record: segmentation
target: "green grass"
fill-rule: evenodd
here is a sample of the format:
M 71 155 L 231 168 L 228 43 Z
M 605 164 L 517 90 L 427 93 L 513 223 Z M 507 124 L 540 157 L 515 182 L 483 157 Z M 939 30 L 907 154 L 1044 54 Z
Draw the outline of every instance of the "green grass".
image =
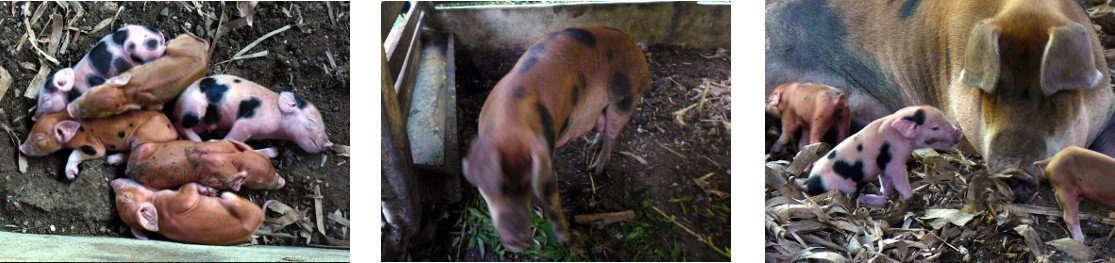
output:
M 624 200 L 624 209 L 631 209 L 635 211 L 635 219 L 630 222 L 623 222 L 610 225 L 601 230 L 600 228 L 570 225 L 570 237 L 575 242 L 580 242 L 581 246 L 576 247 L 559 244 L 553 236 L 551 220 L 540 217 L 537 213 L 532 213 L 531 222 L 536 229 L 531 246 L 523 251 L 512 251 L 502 247 L 499 236 L 492 224 L 486 203 L 473 187 L 470 194 L 472 198 L 466 201 L 466 206 L 453 214 L 460 215 L 453 227 L 452 235 L 462 237 L 455 252 L 445 260 L 458 261 L 469 251 L 476 251 L 483 259 L 494 253 L 501 261 L 511 257 L 520 260 L 586 261 L 614 260 L 615 249 L 631 254 L 631 261 L 684 261 L 688 259 L 678 243 L 681 238 L 690 238 L 679 228 L 664 220 L 650 216 L 644 211 L 655 204 L 655 200 L 647 199 L 638 201 Z M 668 238 L 667 247 L 658 247 L 654 240 Z M 609 238 L 618 233 L 623 235 L 619 244 L 612 244 L 616 239 Z M 666 236 L 655 235 L 661 231 L 670 231 Z M 587 233 L 580 233 L 576 228 L 587 229 Z

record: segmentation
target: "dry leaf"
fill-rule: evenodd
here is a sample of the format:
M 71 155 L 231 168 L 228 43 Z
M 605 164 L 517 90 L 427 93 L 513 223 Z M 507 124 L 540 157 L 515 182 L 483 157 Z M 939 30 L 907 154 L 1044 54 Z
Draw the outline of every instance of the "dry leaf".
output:
M 1095 257 L 1095 253 L 1087 246 L 1068 237 L 1047 242 L 1046 243 L 1047 245 L 1051 245 L 1059 250 L 1064 252 L 1075 259 L 1080 260 L 1090 260 Z

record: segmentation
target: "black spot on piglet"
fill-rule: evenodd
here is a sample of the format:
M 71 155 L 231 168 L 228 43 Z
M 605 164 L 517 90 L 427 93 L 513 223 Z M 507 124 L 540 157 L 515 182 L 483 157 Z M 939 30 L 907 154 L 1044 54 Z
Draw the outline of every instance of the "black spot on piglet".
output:
M 879 169 L 884 169 L 889 163 L 892 159 L 892 155 L 889 148 L 890 148 L 889 143 L 884 142 L 881 147 L 878 155 L 876 158 L 876 162 Z
M 308 104 L 302 97 L 295 93 L 291 93 L 293 94 L 296 101 L 296 107 L 300 109 L 304 109 Z
M 522 61 L 520 70 L 518 71 L 520 74 L 528 72 L 538 61 L 538 59 L 534 57 L 532 57 Z
M 112 39 L 114 43 L 119 46 L 123 46 L 124 42 L 127 40 L 128 36 L 128 32 L 126 29 L 122 29 L 114 32 L 112 36 Z
M 811 196 L 822 194 L 828 191 L 824 186 L 823 182 L 823 178 L 820 176 L 812 176 L 808 178 L 806 185 L 807 194 Z
M 923 124 L 925 119 L 925 115 L 924 110 L 920 109 L 919 109 L 915 111 L 914 115 L 908 116 L 901 119 L 906 120 L 913 122 L 917 125 L 921 125 Z
M 202 121 L 206 123 L 212 124 L 219 123 L 222 118 L 218 105 L 213 104 L 209 104 L 206 109 L 206 113 L 204 117 L 203 115 Z
M 54 87 L 53 81 L 54 75 L 61 69 L 54 69 L 49 75 L 49 77 L 44 81 L 44 85 L 41 91 L 41 92 L 52 93 L 56 91 L 57 89 L 58 88 Z
M 95 72 L 102 76 L 107 74 L 108 71 L 114 58 L 112 53 L 108 49 L 106 42 L 99 42 L 93 47 L 87 55 L 90 61 Z
M 830 160 L 835 159 L 837 154 L 837 151 L 835 150 L 831 150 L 827 157 Z
M 124 138 L 125 134 L 125 132 L 123 131 L 118 131 L 117 135 L 118 135 L 119 138 Z
M 67 103 L 71 102 L 82 95 L 82 92 L 75 88 L 72 88 L 72 89 L 66 92 L 66 99 Z
M 218 83 L 216 79 L 212 77 L 208 77 L 203 79 L 199 84 L 199 91 L 205 94 L 209 104 L 219 104 L 223 99 L 223 97 L 227 91 L 229 89 L 227 85 L 222 84 Z
M 237 117 L 238 119 L 253 118 L 255 111 L 259 108 L 261 104 L 261 100 L 255 97 L 251 97 L 240 102 L 239 109 Z
M 86 80 L 89 87 L 94 87 L 102 84 L 106 81 L 105 80 L 104 78 L 98 75 L 97 75 L 89 74 L 91 75 L 87 75 Z
M 862 160 L 858 160 L 853 164 L 849 164 L 849 162 L 841 160 L 834 163 L 833 170 L 836 173 L 841 177 L 849 179 L 853 181 L 858 182 L 862 181 L 864 176 L 864 170 L 863 172 L 864 165 Z
M 115 68 L 117 73 L 121 73 L 126 71 L 132 67 L 132 64 L 124 59 L 125 58 L 116 58 L 113 60 L 113 64 Z M 134 59 L 134 54 L 133 57 Z
M 97 151 L 92 147 L 88 145 L 83 145 L 79 147 L 78 147 L 81 152 L 87 155 L 96 155 L 97 153 Z
M 569 28 L 565 30 L 564 29 L 563 33 L 571 38 L 580 42 L 586 46 L 586 47 L 591 48 L 595 47 L 595 37 L 590 31 L 578 28 Z
M 155 49 L 158 45 L 158 41 L 154 39 L 149 39 L 145 41 L 144 44 L 148 49 Z
M 197 114 L 192 112 L 187 112 L 189 113 L 184 114 L 181 124 L 182 124 L 183 128 L 188 129 L 195 127 L 200 122 L 200 118 Z

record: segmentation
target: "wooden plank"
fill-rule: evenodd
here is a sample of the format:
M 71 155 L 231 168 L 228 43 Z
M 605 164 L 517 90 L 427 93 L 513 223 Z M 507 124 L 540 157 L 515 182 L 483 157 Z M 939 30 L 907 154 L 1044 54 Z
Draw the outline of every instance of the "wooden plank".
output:
M 381 38 L 380 43 L 383 43 L 388 35 L 396 18 L 401 12 L 403 5 L 404 1 L 382 1 L 381 18 Z
M 407 240 L 417 234 L 421 217 L 420 196 L 417 190 L 415 174 L 411 166 L 412 160 L 409 140 L 406 135 L 405 126 L 394 89 L 394 84 L 388 76 L 386 65 L 386 54 L 381 50 L 381 72 L 384 76 L 381 80 L 381 96 L 382 106 L 381 133 L 382 189 L 383 210 L 390 213 L 383 213 L 387 222 L 396 226 L 404 232 L 401 239 Z
M 405 49 L 401 49 L 399 53 L 405 53 L 406 57 L 400 57 L 395 61 L 399 61 L 399 72 L 396 76 L 395 91 L 396 91 L 402 115 L 402 123 L 406 123 L 409 114 L 404 114 L 409 111 L 413 92 L 413 87 L 416 75 L 416 70 L 418 62 L 418 56 L 421 52 L 421 39 L 417 36 L 421 31 L 415 29 L 414 35 L 410 37 L 410 43 Z M 388 64 L 393 62 L 389 57 Z M 400 52 L 404 50 L 407 52 Z
M 390 43 L 387 52 L 387 57 L 389 72 L 394 76 L 398 76 L 407 56 L 408 58 L 409 52 L 414 46 L 413 44 L 423 20 L 425 13 L 422 8 L 412 8 L 412 11 L 404 17 L 405 22 L 404 26 L 397 30 L 402 30 L 394 43 Z

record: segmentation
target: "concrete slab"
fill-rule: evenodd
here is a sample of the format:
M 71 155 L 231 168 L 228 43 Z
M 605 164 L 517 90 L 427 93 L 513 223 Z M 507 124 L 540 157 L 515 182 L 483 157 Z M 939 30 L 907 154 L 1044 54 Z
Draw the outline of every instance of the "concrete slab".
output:
M 241 247 L 235 246 L 213 246 L 184 244 L 166 241 L 142 240 L 129 238 L 87 237 L 54 235 L 25 234 L 6 232 L 0 232 L 0 243 L 3 247 L 0 251 L 0 260 L 5 261 L 215 261 L 350 261 L 350 250 L 319 249 L 315 248 L 267 246 L 262 245 Z

